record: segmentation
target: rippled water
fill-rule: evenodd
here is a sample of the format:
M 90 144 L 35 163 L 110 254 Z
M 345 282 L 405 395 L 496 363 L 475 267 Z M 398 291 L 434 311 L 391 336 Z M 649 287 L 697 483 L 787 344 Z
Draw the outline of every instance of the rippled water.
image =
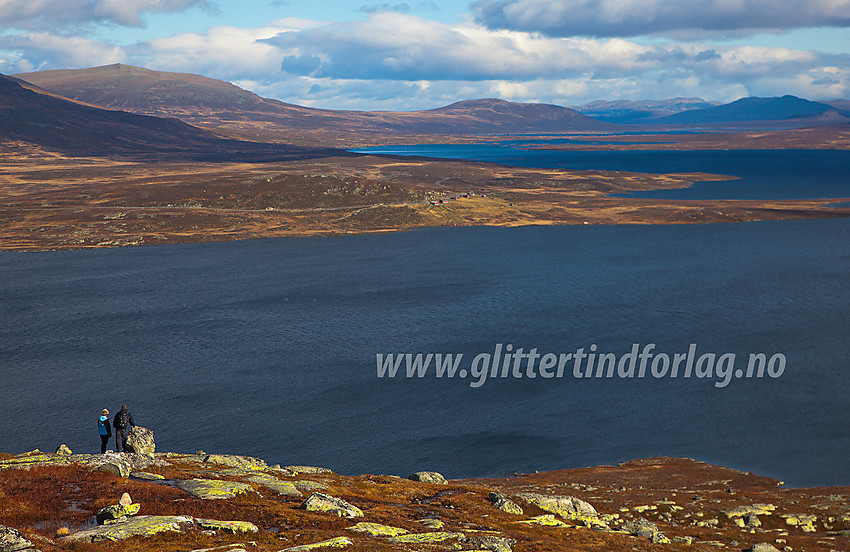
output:
M 343 473 L 406 473 L 431 468 L 451 476 L 478 476 L 599 464 L 655 455 L 687 456 L 775 476 L 793 484 L 849 484 L 850 440 L 847 397 L 850 357 L 850 219 L 726 225 L 486 228 L 433 229 L 374 236 L 281 239 L 46 253 L 0 253 L 0 450 L 15 452 L 67 443 L 76 451 L 97 451 L 99 444 L 95 422 L 99 409 L 128 403 L 138 423 L 154 430 L 160 450 L 250 453 L 274 462 L 325 465 Z M 470 387 L 471 377 L 377 378 L 376 353 L 463 353 L 465 369 L 477 353 L 492 352 L 496 344 L 565 354 L 595 344 L 600 352 L 627 353 L 634 344 L 656 343 L 655 353 L 685 353 L 692 342 L 702 352 L 785 354 L 788 364 L 780 378 L 734 379 L 721 389 L 712 378 L 574 378 L 569 369 L 562 378 L 491 378 L 479 388 Z

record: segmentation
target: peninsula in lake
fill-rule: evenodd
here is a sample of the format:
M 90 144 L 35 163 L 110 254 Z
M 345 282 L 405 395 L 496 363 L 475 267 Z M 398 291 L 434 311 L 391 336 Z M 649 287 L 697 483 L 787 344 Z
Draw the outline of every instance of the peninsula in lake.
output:
M 821 103 L 794 97 L 746 98 L 723 106 L 690 98 L 651 102 L 596 102 L 575 108 L 484 99 L 463 101 L 426 111 L 372 112 L 313 109 L 262 97 L 229 83 L 198 75 L 162 72 L 120 64 L 88 69 L 43 71 L 0 77 L 0 145 L 4 185 L 0 191 L 0 250 L 71 249 L 146 244 L 394 231 L 428 226 L 594 224 L 675 224 L 850 216 L 849 198 L 668 200 L 628 197 L 627 192 L 690 187 L 695 182 L 730 180 L 736 177 L 703 170 L 649 173 L 508 165 L 465 160 L 354 153 L 360 147 L 400 144 L 465 144 L 520 139 L 533 141 L 532 148 L 551 151 L 720 150 L 850 149 L 850 113 L 843 102 Z

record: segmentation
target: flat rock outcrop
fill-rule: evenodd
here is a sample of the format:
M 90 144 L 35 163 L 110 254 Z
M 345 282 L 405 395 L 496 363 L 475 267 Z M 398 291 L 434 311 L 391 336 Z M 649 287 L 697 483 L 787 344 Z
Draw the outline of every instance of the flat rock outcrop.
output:
M 224 480 L 200 479 L 192 479 L 190 480 L 180 480 L 176 481 L 176 486 L 198 498 L 207 499 L 228 499 L 235 498 L 236 496 L 253 490 L 250 484 Z
M 343 517 L 363 517 L 363 511 L 342 499 L 331 496 L 324 493 L 314 492 L 302 503 L 301 508 L 309 511 L 324 512 L 334 514 Z

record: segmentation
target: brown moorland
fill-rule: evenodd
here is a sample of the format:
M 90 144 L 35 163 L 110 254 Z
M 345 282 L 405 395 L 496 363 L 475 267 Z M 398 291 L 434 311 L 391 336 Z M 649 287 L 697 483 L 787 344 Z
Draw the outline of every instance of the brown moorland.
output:
M 686 459 L 660 458 L 636 460 L 617 465 L 528 474 L 492 479 L 453 480 L 445 484 L 415 482 L 392 475 L 340 475 L 333 473 L 287 473 L 287 468 L 260 466 L 240 470 L 217 464 L 203 455 L 156 454 L 157 464 L 144 469 L 165 479 L 152 481 L 95 471 L 69 460 L 60 465 L 49 465 L 57 456 L 38 454 L 33 465 L 15 469 L 4 463 L 26 461 L 28 455 L 0 455 L 0 525 L 16 528 L 43 552 L 70 550 L 89 552 L 175 550 L 192 550 L 236 546 L 248 551 L 267 552 L 343 537 L 352 541 L 346 551 L 414 550 L 435 551 L 488 549 L 521 552 L 590 551 L 594 552 L 747 550 L 756 543 L 767 543 L 779 550 L 825 552 L 850 548 L 850 487 L 785 488 L 775 479 Z M 61 537 L 94 527 L 94 513 L 114 503 L 126 491 L 141 508 L 139 515 L 181 516 L 253 523 L 260 531 L 244 535 L 194 529 L 115 541 L 82 542 Z M 353 519 L 301 509 L 306 496 L 283 496 L 254 481 L 249 492 L 230 499 L 202 499 L 176 488 L 175 481 L 203 477 L 225 482 L 249 482 L 256 475 L 320 489 L 361 509 L 364 517 Z M 550 512 L 525 500 L 520 493 L 529 492 L 549 496 L 571 496 L 591 504 L 598 514 L 591 522 L 559 514 L 545 518 Z M 396 527 L 417 535 L 436 531 L 453 535 L 444 542 L 403 543 L 347 530 L 360 521 Z M 498 510 L 489 499 L 490 492 L 502 493 L 522 507 L 522 514 Z M 659 538 L 630 534 L 629 523 L 643 519 L 655 525 Z M 475 537 L 495 536 L 516 541 L 509 549 L 480 545 Z M 753 508 L 758 514 L 735 513 L 735 508 Z

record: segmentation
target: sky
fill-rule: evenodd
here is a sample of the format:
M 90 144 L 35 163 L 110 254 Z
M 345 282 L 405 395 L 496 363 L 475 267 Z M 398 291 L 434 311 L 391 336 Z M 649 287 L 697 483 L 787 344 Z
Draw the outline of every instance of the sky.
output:
M 164 71 L 195 73 L 231 82 L 260 95 L 311 107 L 369 110 L 409 110 L 435 108 L 465 99 L 498 97 L 505 100 L 574 106 L 597 100 L 630 100 L 696 97 L 725 103 L 742 97 L 794 95 L 819 100 L 850 98 L 850 0 L 392 0 L 94 0 L 0 0 L 0 73 L 8 74 L 51 69 L 81 68 L 120 63 Z

